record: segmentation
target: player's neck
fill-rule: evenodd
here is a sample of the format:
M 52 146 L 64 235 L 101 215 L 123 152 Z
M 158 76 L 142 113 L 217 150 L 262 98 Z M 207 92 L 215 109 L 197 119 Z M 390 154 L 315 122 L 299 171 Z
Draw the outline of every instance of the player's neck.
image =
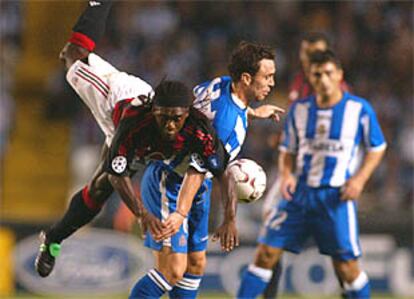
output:
M 330 96 L 327 96 L 317 95 L 316 100 L 317 104 L 319 108 L 329 108 L 335 105 L 340 102 L 343 97 L 343 94 L 341 90 L 339 88 L 337 91 Z
M 249 105 L 249 101 L 247 96 L 242 86 L 239 84 L 232 82 L 231 85 L 231 92 L 241 101 L 242 101 L 245 106 L 247 106 Z

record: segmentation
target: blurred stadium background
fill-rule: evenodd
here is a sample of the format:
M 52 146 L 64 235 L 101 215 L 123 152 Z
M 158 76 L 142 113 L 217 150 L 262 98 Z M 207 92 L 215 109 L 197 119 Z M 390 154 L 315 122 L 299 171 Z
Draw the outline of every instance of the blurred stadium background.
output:
M 105 38 L 98 44 L 97 52 L 120 68 L 140 76 L 154 85 L 164 76 L 181 79 L 192 85 L 225 73 L 230 50 L 242 39 L 261 42 L 275 46 L 277 50 L 277 88 L 268 101 L 286 107 L 289 80 L 300 68 L 298 53 L 300 38 L 303 33 L 313 31 L 326 32 L 344 66 L 346 79 L 355 93 L 371 100 L 377 112 L 390 146 L 384 160 L 367 187 L 360 201 L 360 224 L 365 254 L 362 261 L 371 278 L 374 292 L 384 298 L 414 298 L 413 211 L 414 122 L 413 105 L 413 2 L 379 1 L 304 2 L 300 1 L 265 2 L 255 1 L 200 1 L 124 2 L 114 4 Z M 55 272 L 49 279 L 36 278 L 32 265 L 38 246 L 36 234 L 59 218 L 65 209 L 69 194 L 86 182 L 96 163 L 103 137 L 89 112 L 65 82 L 63 69 L 57 57 L 85 3 L 81 1 L 17 1 L 1 0 L 0 5 L 1 52 L 0 135 L 1 178 L 0 183 L 0 296 L 13 296 L 17 294 L 45 294 L 53 298 L 71 295 L 80 298 L 105 295 L 109 298 L 118 298 L 116 294 L 125 293 L 140 272 L 151 265 L 152 258 L 141 246 L 132 217 L 115 196 L 92 226 L 112 230 L 85 229 L 66 242 Z M 251 260 L 261 220 L 261 202 L 250 205 L 240 205 L 238 217 L 242 246 L 227 256 L 222 254 L 213 243 L 210 247 L 209 262 L 201 294 L 215 292 L 214 298 L 221 298 L 235 291 L 240 271 Z M 294 299 L 303 294 L 314 294 L 314 298 L 336 295 L 337 287 L 329 262 L 318 255 L 311 243 L 301 256 L 289 255 L 284 261 L 286 265 L 281 287 L 283 293 Z M 274 169 L 277 155 L 275 140 L 281 126 L 270 122 L 252 123 L 242 156 L 252 158 L 266 168 L 270 185 L 274 180 Z M 213 230 L 218 221 L 213 219 L 211 225 Z M 214 210 L 219 205 L 213 201 Z

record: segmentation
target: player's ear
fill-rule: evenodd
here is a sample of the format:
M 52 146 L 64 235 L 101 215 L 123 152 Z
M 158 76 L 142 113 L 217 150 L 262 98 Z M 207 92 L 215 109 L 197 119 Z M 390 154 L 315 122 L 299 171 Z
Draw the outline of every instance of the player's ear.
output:
M 250 85 L 252 81 L 252 77 L 249 73 L 245 72 L 244 71 L 241 75 L 241 77 L 240 81 L 246 85 L 248 86 Z

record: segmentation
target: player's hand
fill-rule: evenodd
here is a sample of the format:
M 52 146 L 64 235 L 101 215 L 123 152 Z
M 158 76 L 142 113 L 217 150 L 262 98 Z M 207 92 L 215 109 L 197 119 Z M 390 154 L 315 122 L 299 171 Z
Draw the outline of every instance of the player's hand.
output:
M 291 174 L 283 176 L 281 181 L 281 185 L 280 189 L 284 199 L 289 200 L 293 199 L 292 198 L 293 193 L 295 192 L 296 186 L 296 178 Z
M 213 243 L 220 239 L 221 247 L 222 251 L 228 252 L 233 250 L 235 247 L 239 246 L 239 242 L 238 233 L 235 221 L 233 220 L 229 220 L 231 221 L 226 221 L 218 228 L 217 229 L 213 235 L 212 239 Z
M 149 212 L 146 212 L 141 219 L 141 225 L 143 229 L 144 232 L 144 229 L 146 233 L 147 229 L 153 237 L 156 242 L 161 241 L 161 239 L 162 233 L 165 228 L 165 224 L 161 222 L 162 221 Z
M 365 181 L 356 176 L 350 178 L 341 189 L 341 200 L 354 200 L 358 199 L 361 194 L 365 184 Z
M 280 120 L 280 114 L 284 114 L 285 110 L 279 107 L 274 105 L 266 104 L 267 105 L 262 105 L 254 109 L 253 108 L 254 114 L 252 115 L 256 118 L 258 118 L 265 119 L 270 118 L 277 122 L 281 121 Z
M 180 227 L 183 223 L 185 217 L 179 213 L 175 212 L 169 215 L 169 216 L 164 223 L 165 228 L 163 230 L 161 235 L 160 236 L 161 240 L 163 240 L 170 237 L 175 234 L 179 231 Z

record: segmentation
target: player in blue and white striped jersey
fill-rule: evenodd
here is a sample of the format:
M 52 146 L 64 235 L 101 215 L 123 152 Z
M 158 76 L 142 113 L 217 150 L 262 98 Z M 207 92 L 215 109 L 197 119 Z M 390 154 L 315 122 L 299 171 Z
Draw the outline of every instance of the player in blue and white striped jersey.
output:
M 178 186 L 182 184 L 182 177 L 173 174 L 161 163 L 153 163 L 146 169 L 141 185 L 144 202 L 153 202 L 153 213 L 158 213 L 166 205 L 171 208 L 161 215 L 164 224 L 175 223 L 178 231 L 171 237 L 158 242 L 148 233 L 145 245 L 154 250 L 156 256 L 168 258 L 157 258 L 168 262 L 162 263 L 161 272 L 169 285 L 173 285 L 172 290 L 167 289 L 171 298 L 195 298 L 206 266 L 206 253 L 208 234 L 208 221 L 210 202 L 211 180 L 205 180 L 206 192 L 194 199 L 194 206 L 184 219 L 174 208 L 176 204 Z M 278 113 L 284 110 L 272 105 L 263 105 L 255 109 L 248 108 L 252 100 L 263 100 L 270 92 L 274 84 L 275 66 L 273 50 L 261 45 L 243 42 L 233 52 L 230 59 L 229 67 L 230 77 L 224 76 L 199 85 L 194 88 L 195 100 L 195 106 L 209 117 L 218 136 L 233 160 L 239 152 L 246 136 L 248 118 L 278 118 Z M 217 230 L 214 239 L 220 239 L 223 251 L 231 251 L 238 243 L 237 232 L 235 222 L 236 202 L 237 198 L 233 197 L 225 203 L 225 211 L 223 223 Z M 152 273 L 148 272 L 146 276 L 142 277 L 133 288 L 131 298 L 157 297 L 161 294 L 148 293 L 148 286 L 156 281 Z
M 289 112 L 285 125 L 283 140 L 280 146 L 279 169 L 281 177 L 281 190 L 284 199 L 267 219 L 263 233 L 259 237 L 255 261 L 244 274 L 237 298 L 254 298 L 263 292 L 271 275 L 272 266 L 277 262 L 284 250 L 299 253 L 308 237 L 313 236 L 321 253 L 331 256 L 335 270 L 343 284 L 345 298 L 370 298 L 369 281 L 366 273 L 361 270 L 357 261 L 361 254 L 358 233 L 356 201 L 360 195 L 366 182 L 383 157 L 386 145 L 381 129 L 371 105 L 363 99 L 341 90 L 340 83 L 343 77 L 342 66 L 330 50 L 312 54 L 309 79 L 316 95 L 295 102 Z M 366 152 L 362 162 L 358 159 L 359 153 L 364 148 Z M 292 171 L 296 163 L 296 172 Z

